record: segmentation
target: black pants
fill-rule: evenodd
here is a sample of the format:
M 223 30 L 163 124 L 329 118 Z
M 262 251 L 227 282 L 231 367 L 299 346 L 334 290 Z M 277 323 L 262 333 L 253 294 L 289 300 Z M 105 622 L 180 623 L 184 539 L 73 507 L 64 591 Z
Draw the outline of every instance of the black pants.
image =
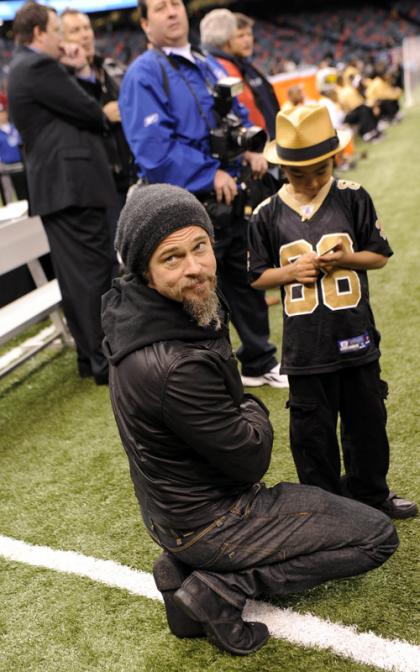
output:
M 54 270 L 59 283 L 63 301 L 63 307 L 70 331 L 76 343 L 79 371 L 83 375 L 92 375 L 99 378 L 107 371 L 107 363 L 101 348 L 103 334 L 101 323 L 101 296 L 110 289 L 112 262 L 109 229 L 104 208 L 85 208 L 72 207 L 42 217 L 49 242 Z
M 388 121 L 392 121 L 398 112 L 400 108 L 398 100 L 384 100 L 379 103 L 380 111 L 380 118 Z
M 243 218 L 237 217 L 215 229 L 215 252 L 218 263 L 219 275 L 222 290 L 229 304 L 232 322 L 236 329 L 241 340 L 241 345 L 236 354 L 241 363 L 242 373 L 247 376 L 259 376 L 271 370 L 277 363 L 275 356 L 276 348 L 269 340 L 269 328 L 268 309 L 265 299 L 264 292 L 253 289 L 249 284 L 247 277 L 247 223 Z
M 346 124 L 357 125 L 359 129 L 359 133 L 361 136 L 374 130 L 377 128 L 377 121 L 374 115 L 372 110 L 369 106 L 362 104 L 347 114 L 344 120 Z
M 386 478 L 389 466 L 389 445 L 386 430 L 387 415 L 384 401 L 387 386 L 380 378 L 378 361 L 363 366 L 344 369 L 330 374 L 299 376 L 289 375 L 290 397 L 290 444 L 300 483 L 316 485 L 336 494 L 348 494 L 356 499 L 371 504 L 380 504 L 389 494 Z M 341 464 L 337 428 L 338 414 L 341 421 L 341 440 L 345 473 L 345 479 L 340 479 Z

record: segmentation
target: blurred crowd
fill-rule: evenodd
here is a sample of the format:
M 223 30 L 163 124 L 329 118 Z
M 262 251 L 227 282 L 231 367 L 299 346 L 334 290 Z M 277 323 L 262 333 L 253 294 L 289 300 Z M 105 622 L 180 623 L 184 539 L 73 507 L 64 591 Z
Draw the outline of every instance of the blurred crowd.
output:
M 400 48 L 404 38 L 420 34 L 420 4 L 412 0 L 399 0 L 386 9 L 377 6 L 352 9 L 338 6 L 333 11 L 329 9 L 289 14 L 284 10 L 269 20 L 260 18 L 255 21 L 254 31 L 255 37 L 254 62 L 257 67 L 269 75 L 317 64 L 324 53 L 331 53 L 336 62 L 346 62 L 355 57 L 365 60 L 372 58 L 386 58 L 391 50 Z M 107 27 L 96 30 L 98 52 L 128 64 L 148 47 L 146 36 L 138 30 L 137 25 L 124 28 L 114 28 L 110 22 Z M 13 52 L 13 39 L 0 36 L 0 84 L 7 76 L 8 65 Z M 193 18 L 191 22 L 192 41 L 199 40 L 199 22 Z

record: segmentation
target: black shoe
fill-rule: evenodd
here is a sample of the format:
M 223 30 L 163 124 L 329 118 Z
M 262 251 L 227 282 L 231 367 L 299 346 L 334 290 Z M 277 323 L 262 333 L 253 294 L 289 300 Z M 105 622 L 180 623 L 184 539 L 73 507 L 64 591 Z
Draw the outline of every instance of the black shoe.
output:
M 269 637 L 269 633 L 265 624 L 257 622 L 243 622 L 240 609 L 234 607 L 192 574 L 175 593 L 174 600 L 185 612 L 191 618 L 201 623 L 209 641 L 222 650 L 235 655 L 247 655 L 257 651 L 265 644 Z
M 382 511 L 390 517 L 394 519 L 403 519 L 416 516 L 418 512 L 418 508 L 415 502 L 400 498 L 396 493 L 390 492 L 388 498 L 375 507 Z
M 201 625 L 187 616 L 187 615 L 174 601 L 174 594 L 191 572 L 190 568 L 178 560 L 167 552 L 163 552 L 155 562 L 153 568 L 153 573 L 156 585 L 163 596 L 169 628 L 173 634 L 180 638 L 204 637 L 205 633 Z

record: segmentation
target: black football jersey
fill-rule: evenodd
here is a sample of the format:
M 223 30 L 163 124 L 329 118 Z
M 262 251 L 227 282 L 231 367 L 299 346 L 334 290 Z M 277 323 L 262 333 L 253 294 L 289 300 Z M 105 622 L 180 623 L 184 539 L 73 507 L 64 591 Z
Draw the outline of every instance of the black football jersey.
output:
M 379 337 L 370 305 L 367 272 L 345 269 L 337 269 L 329 275 L 321 272 L 316 283 L 309 285 L 294 283 L 281 287 L 283 314 L 282 373 L 294 375 L 326 373 L 350 366 L 357 366 L 379 359 Z M 388 256 L 393 255 L 369 194 L 357 183 L 344 180 L 334 180 L 325 200 L 310 219 L 305 220 L 277 194 L 261 204 L 252 216 L 249 235 L 249 259 L 250 281 L 256 280 L 267 268 L 281 267 L 294 261 L 299 256 L 312 250 L 321 255 L 340 240 L 347 249 L 355 252 L 365 250 Z

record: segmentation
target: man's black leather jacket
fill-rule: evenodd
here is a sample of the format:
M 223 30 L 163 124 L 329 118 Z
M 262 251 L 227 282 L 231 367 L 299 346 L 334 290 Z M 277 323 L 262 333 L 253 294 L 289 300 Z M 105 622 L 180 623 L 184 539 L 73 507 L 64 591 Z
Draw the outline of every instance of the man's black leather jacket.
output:
M 273 436 L 267 410 L 261 402 L 244 392 L 229 340 L 226 324 L 219 331 L 198 327 L 177 302 L 167 299 L 131 275 L 117 281 L 105 297 L 103 306 L 104 346 L 110 362 L 110 391 L 113 408 L 123 445 L 128 456 L 133 483 L 146 525 L 150 527 L 151 521 L 165 527 L 183 530 L 196 528 L 225 513 L 239 496 L 262 478 L 269 465 Z

